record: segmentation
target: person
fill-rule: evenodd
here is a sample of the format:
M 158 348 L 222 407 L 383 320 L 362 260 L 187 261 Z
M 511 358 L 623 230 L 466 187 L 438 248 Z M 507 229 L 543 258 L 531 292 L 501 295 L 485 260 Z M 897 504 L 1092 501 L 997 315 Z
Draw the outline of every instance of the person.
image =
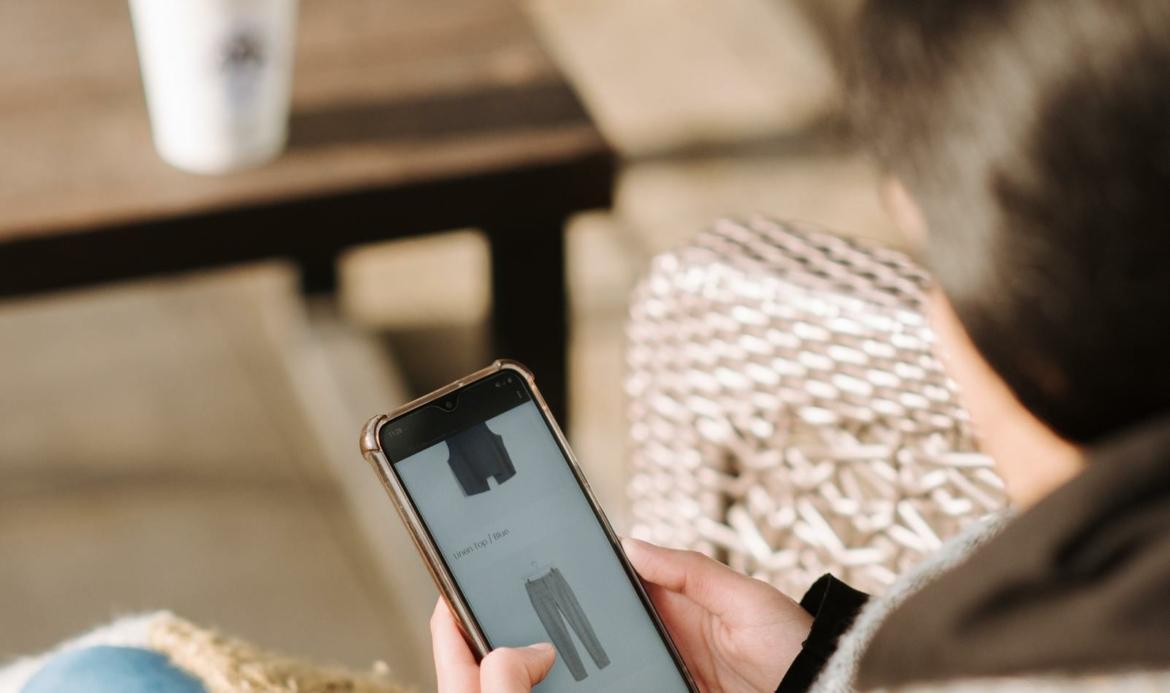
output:
M 888 176 L 883 193 L 899 224 L 920 243 L 935 282 L 927 303 L 942 361 L 958 385 L 982 442 L 1004 480 L 1012 508 L 1007 515 L 957 537 L 882 595 L 868 599 L 827 576 L 799 604 L 769 587 L 696 554 L 627 541 L 626 550 L 703 691 L 998 690 L 1170 690 L 1170 72 L 1170 3 L 1160 0 L 870 0 L 859 16 L 850 89 L 859 132 Z M 496 650 L 476 666 L 445 606 L 437 606 L 432 623 L 440 691 L 527 692 L 553 664 L 554 653 L 546 647 Z

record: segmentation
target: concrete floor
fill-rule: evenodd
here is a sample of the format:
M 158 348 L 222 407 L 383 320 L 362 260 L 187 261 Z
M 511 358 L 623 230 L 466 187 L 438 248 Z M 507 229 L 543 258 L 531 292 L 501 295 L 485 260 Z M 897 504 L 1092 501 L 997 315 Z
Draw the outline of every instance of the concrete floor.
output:
M 332 472 L 322 461 L 330 442 L 319 435 L 290 373 L 306 348 L 305 313 L 295 291 L 295 275 L 279 265 L 152 282 L 5 304 L 0 313 L 0 393 L 0 587 L 0 653 L 15 654 L 45 647 L 71 633 L 128 611 L 166 608 L 282 648 L 348 662 L 368 662 L 411 644 L 394 625 L 401 610 L 390 600 Z
M 383 659 L 406 680 L 431 685 L 425 621 L 434 594 L 391 509 L 354 449 L 355 434 L 365 418 L 407 399 L 412 388 L 482 364 L 487 272 L 482 240 L 472 231 L 431 242 L 390 244 L 357 252 L 346 262 L 339 304 L 304 305 L 288 268 L 271 265 L 0 304 L 0 556 L 0 656 L 39 650 L 81 629 L 128 610 L 163 608 L 293 654 L 361 666 Z M 860 236 L 895 240 L 877 201 L 875 172 L 838 134 L 840 91 L 833 68 L 835 28 L 854 2 L 528 0 L 531 16 L 611 140 L 630 158 L 620 177 L 615 210 L 584 214 L 571 223 L 568 252 L 572 306 L 572 441 L 597 492 L 620 528 L 624 517 L 623 325 L 628 292 L 653 253 L 682 242 L 716 216 L 761 213 L 816 221 Z M 462 281 L 441 291 L 418 282 L 434 262 Z M 411 316 L 396 309 L 404 304 L 427 307 Z

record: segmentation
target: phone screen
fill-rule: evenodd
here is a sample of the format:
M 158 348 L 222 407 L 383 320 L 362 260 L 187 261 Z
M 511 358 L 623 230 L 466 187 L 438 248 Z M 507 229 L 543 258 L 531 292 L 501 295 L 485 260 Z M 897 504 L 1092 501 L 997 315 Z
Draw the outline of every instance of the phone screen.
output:
M 460 390 L 457 399 L 437 402 L 382 426 L 381 444 L 491 647 L 522 646 L 542 641 L 554 644 L 558 660 L 538 691 L 651 691 L 666 693 L 689 691 L 670 652 L 589 503 L 558 442 L 521 376 L 506 370 Z

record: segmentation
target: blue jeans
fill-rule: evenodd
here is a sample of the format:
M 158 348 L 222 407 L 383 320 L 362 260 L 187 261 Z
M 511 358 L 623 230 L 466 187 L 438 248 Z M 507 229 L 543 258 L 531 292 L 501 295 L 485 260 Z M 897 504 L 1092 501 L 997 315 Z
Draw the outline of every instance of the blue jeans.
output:
M 172 664 L 164 654 L 140 648 L 100 645 L 62 652 L 49 660 L 24 686 L 21 693 L 206 693 L 206 689 L 200 681 Z

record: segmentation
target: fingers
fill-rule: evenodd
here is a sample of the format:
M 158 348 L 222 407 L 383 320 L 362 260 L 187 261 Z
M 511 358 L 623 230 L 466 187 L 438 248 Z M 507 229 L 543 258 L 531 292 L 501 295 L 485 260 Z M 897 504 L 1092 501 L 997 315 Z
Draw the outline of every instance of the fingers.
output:
M 555 662 L 555 651 L 552 645 L 547 643 L 540 643 L 532 646 L 517 648 L 499 648 L 492 651 L 481 663 L 481 683 L 483 693 L 526 693 L 546 676 Z
M 697 552 L 669 549 L 631 538 L 623 538 L 622 543 L 628 558 L 644 581 L 657 585 L 671 592 L 680 593 L 714 614 L 721 615 L 742 605 L 746 591 L 753 592 L 757 582 Z
M 494 650 L 478 664 L 446 602 L 440 598 L 433 612 L 430 624 L 439 693 L 526 693 L 545 677 L 555 662 L 555 650 L 551 644 L 544 643 L 522 648 L 501 648 Z
M 446 602 L 440 597 L 433 612 L 430 623 L 434 659 L 439 693 L 474 693 L 479 691 L 479 670 L 473 654 L 467 644 L 459 627 Z

